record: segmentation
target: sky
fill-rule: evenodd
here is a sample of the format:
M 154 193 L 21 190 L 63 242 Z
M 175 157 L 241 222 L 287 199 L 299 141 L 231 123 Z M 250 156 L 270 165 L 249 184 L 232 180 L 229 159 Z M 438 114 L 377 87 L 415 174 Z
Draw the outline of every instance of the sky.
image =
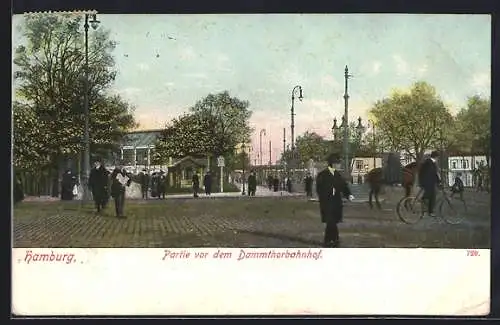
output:
M 413 82 L 423 80 L 433 85 L 453 113 L 465 105 L 467 97 L 476 94 L 490 97 L 491 55 L 491 20 L 489 15 L 328 14 L 287 14 L 215 15 L 99 15 L 100 27 L 111 30 L 111 37 L 118 43 L 114 52 L 118 74 L 111 91 L 119 93 L 136 107 L 134 114 L 140 129 L 162 128 L 170 119 L 184 112 L 206 95 L 227 90 L 232 96 L 249 101 L 252 112 L 251 124 L 255 129 L 252 139 L 255 155 L 260 149 L 260 130 L 266 130 L 262 140 L 263 162 L 269 161 L 269 140 L 272 144 L 272 160 L 275 161 L 283 147 L 283 128 L 286 128 L 287 143 L 290 143 L 290 124 L 291 92 L 295 85 L 303 87 L 303 101 L 295 101 L 295 137 L 309 130 L 330 139 L 334 116 L 340 120 L 344 110 L 344 69 L 347 64 L 352 77 L 349 81 L 349 117 L 351 121 L 361 116 L 365 124 L 369 110 L 374 102 L 389 95 L 394 88 L 409 88 Z M 23 41 L 13 27 L 13 47 Z M 13 25 L 22 24 L 23 17 L 17 14 L 13 19 Z

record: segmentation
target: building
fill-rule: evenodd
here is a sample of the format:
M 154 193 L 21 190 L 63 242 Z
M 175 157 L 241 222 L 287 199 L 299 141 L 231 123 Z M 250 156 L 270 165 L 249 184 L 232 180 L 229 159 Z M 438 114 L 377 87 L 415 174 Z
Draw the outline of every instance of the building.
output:
M 378 167 L 382 167 L 382 158 L 376 157 L 354 157 L 351 163 L 352 165 L 352 170 L 351 175 L 354 179 L 354 183 L 358 183 L 358 177 L 364 178 L 364 175 L 373 169 Z
M 473 171 L 476 169 L 487 165 L 487 160 L 486 156 L 482 155 L 476 156 L 450 156 L 448 159 L 448 185 L 451 186 L 454 182 L 455 177 L 460 173 L 464 186 L 469 187 L 473 187 L 474 185 Z

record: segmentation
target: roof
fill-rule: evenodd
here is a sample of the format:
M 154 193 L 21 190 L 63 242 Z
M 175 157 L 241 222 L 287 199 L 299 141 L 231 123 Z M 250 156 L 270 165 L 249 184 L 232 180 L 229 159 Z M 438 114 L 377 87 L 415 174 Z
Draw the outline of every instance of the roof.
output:
M 162 130 L 157 129 L 155 130 L 151 130 L 133 131 L 126 134 L 123 139 L 122 146 L 143 147 L 154 146 L 159 135 L 161 135 Z
M 198 159 L 191 156 L 187 156 L 174 162 L 173 163 L 170 167 L 174 167 L 186 162 L 190 161 L 199 166 L 204 166 L 206 165 L 203 159 Z

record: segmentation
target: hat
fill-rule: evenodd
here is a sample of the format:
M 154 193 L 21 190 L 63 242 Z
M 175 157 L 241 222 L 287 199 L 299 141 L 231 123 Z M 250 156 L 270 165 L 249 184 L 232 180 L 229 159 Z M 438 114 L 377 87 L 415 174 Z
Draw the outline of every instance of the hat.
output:
M 340 155 L 337 153 L 331 153 L 327 158 L 327 162 L 329 165 L 336 164 L 340 163 L 341 162 Z

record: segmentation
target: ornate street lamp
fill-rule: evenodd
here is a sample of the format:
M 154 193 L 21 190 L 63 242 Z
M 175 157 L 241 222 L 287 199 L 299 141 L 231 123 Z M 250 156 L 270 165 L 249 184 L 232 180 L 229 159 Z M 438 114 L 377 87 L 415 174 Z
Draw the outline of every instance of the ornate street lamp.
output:
M 85 14 L 85 21 L 84 25 L 85 35 L 85 61 L 84 72 L 85 76 L 84 85 L 84 115 L 85 119 L 84 132 L 84 145 L 83 168 L 83 175 L 82 179 L 83 187 L 83 195 L 82 200 L 85 201 L 90 199 L 89 186 L 88 182 L 90 174 L 90 137 L 89 132 L 90 124 L 89 95 L 89 82 L 88 49 L 88 38 L 89 22 L 91 27 L 95 30 L 97 29 L 100 22 L 96 19 L 96 14 Z M 88 19 L 92 16 L 90 20 Z

